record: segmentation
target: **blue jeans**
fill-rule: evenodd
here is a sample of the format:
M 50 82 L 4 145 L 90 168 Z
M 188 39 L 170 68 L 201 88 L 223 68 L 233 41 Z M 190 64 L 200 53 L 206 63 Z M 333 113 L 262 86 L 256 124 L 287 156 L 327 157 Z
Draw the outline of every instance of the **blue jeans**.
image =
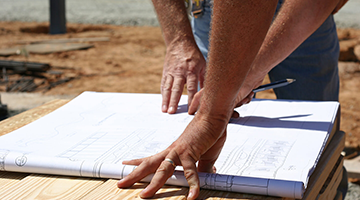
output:
M 320 27 L 308 38 L 287 58 L 269 72 L 269 77 L 271 81 L 275 81 L 287 78 L 293 78 L 297 81 L 285 87 L 274 89 L 276 95 L 278 99 L 316 100 L 331 100 L 338 101 L 339 89 L 338 63 L 339 51 L 339 44 L 336 30 L 336 26 L 332 15 L 330 15 Z M 196 42 L 205 58 L 206 60 L 207 58 L 209 43 L 209 37 L 211 18 L 211 4 L 209 0 L 207 0 L 204 5 L 204 11 L 202 16 L 192 19 L 192 26 Z M 281 6 L 283 0 L 279 0 L 277 11 Z

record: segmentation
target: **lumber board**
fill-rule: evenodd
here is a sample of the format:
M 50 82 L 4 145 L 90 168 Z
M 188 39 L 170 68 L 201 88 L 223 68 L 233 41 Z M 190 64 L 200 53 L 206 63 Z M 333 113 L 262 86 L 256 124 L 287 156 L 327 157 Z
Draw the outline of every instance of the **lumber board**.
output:
M 327 148 L 327 151 L 325 150 L 322 155 L 316 168 L 316 169 L 311 176 L 309 180 L 308 188 L 303 198 L 304 199 L 316 199 L 321 189 L 328 177 L 331 171 L 335 165 L 345 145 L 345 133 L 341 131 L 337 131 L 334 135 L 329 144 Z
M 355 178 L 359 179 L 360 177 L 360 156 L 357 156 L 357 157 L 350 159 L 344 161 L 344 165 L 347 170 L 348 177 L 351 178 Z
M 0 195 L 2 199 L 67 199 L 77 199 L 81 198 L 85 194 L 89 192 L 103 183 L 105 179 L 96 179 L 75 177 L 59 176 L 44 175 L 32 174 L 23 179 L 17 183 L 13 187 L 9 187 L 0 190 Z
M 334 174 L 327 186 L 324 192 L 320 192 L 317 199 L 319 200 L 323 200 L 334 199 L 335 196 L 336 198 L 337 190 L 337 189 L 343 177 L 343 157 L 339 158 L 341 159 L 339 165 L 338 164 Z
M 33 109 L 28 110 L 10 118 L 4 120 L 0 122 L 0 136 L 11 132 L 19 128 L 36 120 L 50 113 L 70 101 L 71 100 L 60 100 L 56 99 L 38 107 Z
M 139 198 L 139 194 L 149 183 L 137 183 L 133 186 L 127 189 L 120 189 L 115 186 L 118 180 L 110 179 L 109 180 L 85 196 L 84 195 L 84 199 L 115 199 L 119 200 L 126 199 L 134 199 Z M 251 199 L 278 200 L 286 200 L 290 198 L 273 197 L 258 195 L 238 193 L 217 191 L 213 190 L 206 190 L 202 189 L 198 198 L 199 199 L 206 199 L 217 200 L 228 199 L 247 200 Z M 156 199 L 172 200 L 177 199 L 186 199 L 186 195 L 188 194 L 188 188 L 182 187 L 177 187 L 165 185 L 157 192 L 153 198 Z
M 68 38 L 50 39 L 32 40 L 25 40 L 17 41 L 18 44 L 43 44 L 60 43 L 70 43 L 70 42 L 74 43 L 93 42 L 106 42 L 110 41 L 110 38 L 108 37 L 85 37 L 83 38 Z
M 18 183 L 19 182 L 24 178 L 28 176 L 30 174 L 25 173 L 7 172 L 0 172 L 0 181 L 1 189 L 0 191 L 2 191 L 8 188 L 15 187 Z
M 94 47 L 95 46 L 91 44 L 81 43 L 41 43 L 37 44 L 32 44 L 24 46 L 6 48 L 2 49 L 0 49 L 0 56 L 6 56 L 15 55 L 22 49 L 26 50 L 28 53 L 43 54 L 47 54 L 56 52 L 60 52 L 76 50 L 82 50 Z

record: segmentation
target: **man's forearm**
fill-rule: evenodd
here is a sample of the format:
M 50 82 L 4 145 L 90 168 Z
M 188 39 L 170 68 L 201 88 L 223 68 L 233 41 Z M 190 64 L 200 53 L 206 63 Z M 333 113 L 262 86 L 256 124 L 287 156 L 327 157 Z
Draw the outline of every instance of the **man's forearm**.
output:
M 276 7 L 277 0 L 248 0 L 240 1 L 236 0 L 220 1 L 214 0 L 212 24 L 208 69 L 205 81 L 205 87 L 198 114 L 202 114 L 223 118 L 222 116 L 229 118 L 235 105 L 235 99 L 240 88 L 261 45 L 269 27 Z
M 155 9 L 163 32 L 163 36 L 166 44 L 168 46 L 173 42 L 186 42 L 190 41 L 193 43 L 195 43 L 192 32 L 190 23 L 187 14 L 184 0 L 152 0 Z
M 254 73 L 261 73 L 264 75 L 287 57 L 303 42 L 314 32 L 315 32 L 331 13 L 333 11 L 339 0 L 288 0 L 283 3 L 283 5 L 271 26 L 257 57 L 256 58 L 254 64 Z

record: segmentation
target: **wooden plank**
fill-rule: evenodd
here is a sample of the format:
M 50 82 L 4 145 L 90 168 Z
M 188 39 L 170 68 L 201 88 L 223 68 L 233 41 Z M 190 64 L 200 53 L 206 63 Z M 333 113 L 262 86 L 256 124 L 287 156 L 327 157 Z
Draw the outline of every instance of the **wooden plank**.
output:
M 103 42 L 110 41 L 110 38 L 108 37 L 91 37 L 89 38 L 65 38 L 55 39 L 37 40 L 27 40 L 17 41 L 17 44 L 41 44 L 60 43 L 74 43 L 93 42 Z
M 3 68 L 9 69 L 15 71 L 26 72 L 24 71 L 41 72 L 45 72 L 50 69 L 50 65 L 46 63 L 27 62 L 23 61 L 5 60 L 0 60 L 0 67 Z
M 76 50 L 81 50 L 90 48 L 94 46 L 95 45 L 90 44 L 80 43 L 53 43 L 51 44 L 34 44 L 26 45 L 25 47 L 27 51 L 31 53 L 44 54 L 52 53 L 56 52 L 60 52 Z
M 109 179 L 109 180 L 85 196 L 84 195 L 84 199 L 116 199 L 120 200 L 124 199 L 135 199 L 140 198 L 139 194 L 149 183 L 137 183 L 130 188 L 126 189 L 119 189 L 116 185 L 119 180 Z M 289 198 L 272 197 L 259 195 L 246 194 L 240 193 L 226 192 L 211 190 L 201 190 L 198 199 L 209 199 L 213 200 L 230 199 L 241 199 L 246 200 L 250 199 L 279 200 L 285 200 Z M 179 199 L 186 199 L 188 192 L 188 188 L 184 187 L 180 187 L 172 186 L 165 185 L 157 192 L 153 198 L 156 199 L 170 200 Z
M 0 122 L 0 136 L 11 132 L 42 117 L 50 113 L 70 101 L 68 100 L 53 100 L 43 105 L 33 109 L 24 112 L 10 118 L 4 120 Z
M 345 133 L 341 131 L 337 131 L 334 135 L 327 148 L 322 155 L 316 168 L 316 169 L 311 176 L 309 180 L 309 183 L 307 187 L 308 188 L 303 198 L 303 199 L 307 199 L 311 200 L 316 198 L 325 182 L 338 159 L 345 145 Z
M 348 177 L 351 178 L 355 178 L 359 179 L 360 177 L 360 156 L 357 156 L 357 157 L 350 159 L 344 161 L 344 165 L 347 170 Z
M 103 183 L 105 179 L 96 179 L 76 177 L 59 176 L 41 175 L 37 175 L 33 174 L 28 176 L 22 180 L 12 187 L 9 187 L 0 191 L 0 195 L 2 199 L 78 199 L 80 198 Z
M 338 188 L 343 177 L 343 157 L 341 156 L 339 165 L 337 165 L 337 166 L 334 173 L 332 177 L 329 177 L 330 179 L 328 183 L 325 183 L 329 185 L 327 185 L 324 191 L 320 191 L 320 192 L 317 198 L 318 200 L 322 200 L 335 199 L 337 192 L 337 188 Z
M 19 182 L 28 175 L 27 173 L 23 173 L 9 172 L 0 172 L 0 183 L 1 187 L 0 188 L 0 192 L 3 191 L 8 188 L 16 186 L 16 185 Z
M 0 56 L 6 56 L 15 55 L 17 54 L 19 50 L 24 49 L 28 52 L 30 53 L 41 54 L 47 54 L 56 52 L 60 52 L 76 50 L 80 50 L 87 49 L 95 46 L 91 44 L 81 43 L 50 43 L 48 44 L 44 43 L 40 43 L 38 44 L 32 44 L 24 46 L 16 47 L 12 47 L 8 48 L 0 49 Z
M 5 56 L 16 55 L 18 50 L 20 49 L 18 48 L 3 48 L 5 49 L 0 49 L 0 56 Z
M 136 183 L 133 187 L 126 189 L 121 189 L 117 188 L 117 184 L 118 180 L 113 179 L 109 179 L 109 180 L 88 194 L 84 196 L 84 199 L 117 199 L 121 200 L 139 198 L 139 193 L 149 184 L 145 183 Z M 179 196 L 183 196 L 184 193 L 187 193 L 187 188 L 186 188 L 166 186 L 160 189 L 160 193 L 165 192 L 163 195 L 158 195 L 158 194 L 153 198 L 170 199 L 179 199 Z M 185 197 L 181 197 L 182 199 Z
M 341 192 L 339 191 L 338 190 L 334 199 L 335 200 L 343 200 L 343 197 Z

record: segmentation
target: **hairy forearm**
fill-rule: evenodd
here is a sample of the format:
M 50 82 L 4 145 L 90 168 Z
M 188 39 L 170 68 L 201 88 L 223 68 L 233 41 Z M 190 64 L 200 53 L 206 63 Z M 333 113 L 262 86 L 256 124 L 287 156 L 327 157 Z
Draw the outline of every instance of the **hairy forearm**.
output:
M 283 5 L 270 28 L 262 46 L 254 62 L 254 73 L 258 74 L 262 73 L 264 75 L 287 57 L 319 27 L 333 11 L 339 0 L 286 0 Z
M 204 114 L 210 116 L 219 117 L 227 121 L 230 116 L 235 104 L 235 98 L 261 45 L 269 27 L 275 10 L 277 0 L 269 0 L 265 1 L 259 0 L 248 0 L 240 1 L 236 0 L 220 1 L 214 0 L 211 36 L 210 43 L 209 60 L 205 83 L 204 93 L 202 97 L 198 114 Z
M 194 40 L 192 32 L 191 27 L 187 14 L 185 6 L 184 0 L 152 0 L 155 9 L 163 32 L 163 36 L 166 44 L 168 47 L 171 43 L 184 42 L 190 42 L 195 44 L 195 40 Z

